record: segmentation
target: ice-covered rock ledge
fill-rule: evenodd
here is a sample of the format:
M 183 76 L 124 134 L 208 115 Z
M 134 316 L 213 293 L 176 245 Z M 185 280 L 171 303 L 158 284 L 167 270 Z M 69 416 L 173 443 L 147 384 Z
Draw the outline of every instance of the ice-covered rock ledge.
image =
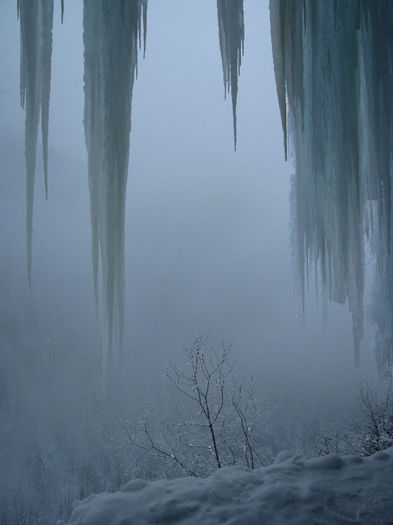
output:
M 393 448 L 366 458 L 351 456 L 326 456 L 305 461 L 286 452 L 280 453 L 273 465 L 251 471 L 239 466 L 225 468 L 205 479 L 197 478 L 184 478 L 150 482 L 142 480 L 132 480 L 120 491 L 112 494 L 104 493 L 92 496 L 76 505 L 68 525 L 158 525 L 169 524 L 202 525 L 224 524 L 239 525 L 327 524 L 332 525 L 354 523 L 372 525 L 393 523 Z

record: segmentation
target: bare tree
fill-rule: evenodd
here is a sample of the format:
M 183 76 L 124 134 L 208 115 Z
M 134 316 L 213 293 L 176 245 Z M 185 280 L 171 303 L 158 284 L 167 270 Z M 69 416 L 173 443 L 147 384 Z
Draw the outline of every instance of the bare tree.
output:
M 393 398 L 391 380 L 386 383 L 379 382 L 377 386 L 373 386 L 368 382 L 364 382 L 359 385 L 358 404 L 354 409 L 352 414 L 347 414 L 345 420 L 336 421 L 334 425 L 327 425 L 320 429 L 315 437 L 314 454 L 319 455 L 325 455 L 330 453 L 339 454 L 356 454 L 368 456 L 378 451 L 383 450 L 393 445 Z
M 381 396 L 375 389 L 371 387 L 369 383 L 362 383 L 359 389 L 359 393 L 361 408 L 366 421 L 365 426 L 366 437 L 362 452 L 366 455 L 370 455 L 377 451 L 385 449 L 393 445 L 393 400 L 392 385 L 390 381 L 385 391 Z
M 167 475 L 176 475 L 176 467 L 191 476 L 203 476 L 226 465 L 241 463 L 252 469 L 262 462 L 256 449 L 250 417 L 252 412 L 256 413 L 254 401 L 255 388 L 254 381 L 237 383 L 233 373 L 234 365 L 229 356 L 230 348 L 224 344 L 219 347 L 209 346 L 207 337 L 199 337 L 187 351 L 185 362 L 182 366 L 171 360 L 166 374 L 176 393 L 181 394 L 171 406 L 166 418 L 161 419 L 158 433 L 151 426 L 145 414 L 137 429 L 125 428 L 128 442 L 142 451 L 141 462 L 153 459 L 172 463 L 174 467 Z
M 253 427 L 249 420 L 249 415 L 251 410 L 255 413 L 254 395 L 255 397 L 255 384 L 252 376 L 249 383 L 246 388 L 244 383 L 234 387 L 231 400 L 232 405 L 240 423 L 241 431 L 243 436 L 244 442 L 243 448 L 246 466 L 252 469 L 254 469 L 256 465 L 256 458 L 261 465 L 263 463 L 258 451 L 253 442 Z
M 206 338 L 199 337 L 188 352 L 188 367 L 192 366 L 189 372 L 186 368 L 180 369 L 172 360 L 167 375 L 178 391 L 196 403 L 205 421 L 200 425 L 205 427 L 208 431 L 217 467 L 221 469 L 222 463 L 219 450 L 217 428 L 220 423 L 219 419 L 223 412 L 225 396 L 225 383 L 233 368 L 228 359 L 228 348 L 223 344 L 220 353 L 214 350 L 209 353 L 205 352 Z

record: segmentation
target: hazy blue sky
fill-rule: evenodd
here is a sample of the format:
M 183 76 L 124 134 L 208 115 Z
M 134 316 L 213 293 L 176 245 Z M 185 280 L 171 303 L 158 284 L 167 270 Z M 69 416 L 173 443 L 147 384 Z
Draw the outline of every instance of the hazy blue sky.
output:
M 350 318 L 345 307 L 331 306 L 325 337 L 313 297 L 307 303 L 306 332 L 297 316 L 292 296 L 289 232 L 289 201 L 291 163 L 284 164 L 281 126 L 276 98 L 271 53 L 268 1 L 245 0 L 245 53 L 239 81 L 238 110 L 238 152 L 233 152 L 231 104 L 225 101 L 219 48 L 216 5 L 213 0 L 149 0 L 146 59 L 139 62 L 139 76 L 134 86 L 129 174 L 127 196 L 126 251 L 126 327 L 125 350 L 132 364 L 132 377 L 145 377 L 155 381 L 162 371 L 168 356 L 191 344 L 196 336 L 209 333 L 213 340 L 232 342 L 235 354 L 245 362 L 245 368 L 276 378 L 278 382 L 301 381 L 303 377 L 326 377 L 327 384 L 333 384 L 338 376 L 354 376 Z M 49 200 L 45 202 L 40 149 L 37 173 L 33 244 L 33 292 L 30 300 L 26 294 L 25 263 L 24 114 L 19 105 L 19 31 L 14 0 L 0 1 L 1 66 L 0 107 L 1 210 L 0 261 L 8 297 L 27 301 L 51 333 L 56 326 L 56 337 L 68 342 L 79 338 L 97 346 L 90 254 L 90 227 L 86 153 L 83 130 L 83 81 L 82 0 L 66 0 L 65 24 L 61 25 L 58 4 L 55 10 L 49 145 Z M 363 368 L 372 368 L 374 361 L 367 336 L 362 350 Z

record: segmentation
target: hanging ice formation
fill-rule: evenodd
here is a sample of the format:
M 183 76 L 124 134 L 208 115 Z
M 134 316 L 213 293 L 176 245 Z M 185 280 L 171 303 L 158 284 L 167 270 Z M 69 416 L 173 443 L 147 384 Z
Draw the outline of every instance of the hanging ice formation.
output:
M 291 199 L 293 251 L 304 305 L 305 288 L 312 268 L 320 279 L 325 293 L 331 300 L 341 303 L 347 302 L 352 313 L 355 354 L 355 364 L 359 365 L 359 347 L 363 330 L 363 297 L 365 266 L 364 244 L 368 236 L 373 251 L 376 276 L 373 305 L 370 309 L 375 326 L 377 362 L 381 371 L 392 368 L 393 297 L 392 195 L 393 112 L 393 7 L 389 1 L 368 2 L 364 0 L 350 0 L 343 2 L 270 0 L 271 32 L 277 92 L 282 121 L 286 156 L 288 144 L 292 145 L 295 165 Z
M 95 294 L 97 299 L 99 258 L 102 266 L 102 288 L 104 316 L 104 368 L 113 348 L 119 351 L 122 347 L 124 308 L 124 230 L 126 189 L 129 155 L 129 141 L 131 125 L 131 102 L 134 79 L 136 73 L 138 48 L 141 44 L 142 24 L 144 37 L 146 33 L 146 18 L 147 0 L 122 0 L 114 2 L 110 0 L 84 0 L 84 83 L 85 99 L 84 122 L 88 156 L 88 170 L 92 235 L 92 254 Z
M 217 0 L 217 6 L 219 33 L 220 48 L 222 61 L 225 96 L 231 92 L 232 104 L 234 143 L 234 148 L 236 151 L 237 139 L 237 119 L 236 112 L 238 88 L 238 78 L 240 74 L 241 59 L 244 51 L 244 25 L 243 0 Z
M 25 131 L 26 191 L 26 217 L 27 239 L 27 272 L 29 283 L 31 285 L 32 253 L 33 209 L 37 143 L 39 122 L 41 118 L 44 172 L 46 197 L 48 193 L 48 135 L 52 42 L 53 8 L 53 0 L 17 0 L 17 11 L 20 22 L 20 39 L 21 43 L 20 62 L 20 89 L 21 105 L 25 110 L 26 114 Z

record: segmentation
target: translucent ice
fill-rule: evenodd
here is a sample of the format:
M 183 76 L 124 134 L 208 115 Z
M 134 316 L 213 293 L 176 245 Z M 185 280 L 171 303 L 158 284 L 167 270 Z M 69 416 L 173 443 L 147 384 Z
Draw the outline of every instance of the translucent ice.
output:
M 104 367 L 113 348 L 119 352 L 122 346 L 124 310 L 124 235 L 125 203 L 129 156 L 129 142 L 131 126 L 131 104 L 133 85 L 136 72 L 138 49 L 142 27 L 146 28 L 146 1 L 132 0 L 125 2 L 113 2 L 109 0 L 84 0 L 84 61 L 85 65 L 84 80 L 85 101 L 84 122 L 88 156 L 88 165 L 92 234 L 92 254 L 95 292 L 97 297 L 99 259 L 102 266 L 102 284 L 104 319 Z
M 393 9 L 389 2 L 360 2 L 353 0 L 341 3 L 312 1 L 294 2 L 271 0 L 270 4 L 273 56 L 278 97 L 283 125 L 286 155 L 288 143 L 292 146 L 295 168 L 291 198 L 293 251 L 302 295 L 312 269 L 318 274 L 324 291 L 331 300 L 341 303 L 347 302 L 352 313 L 355 354 L 355 363 L 359 364 L 359 348 L 363 332 L 364 251 L 367 237 L 374 252 L 376 278 L 373 304 L 370 309 L 376 328 L 376 348 L 380 369 L 392 366 L 393 289 L 391 225 L 392 129 L 392 97 L 391 93 L 393 53 Z M 290 129 L 290 139 L 287 133 L 287 121 Z
M 217 5 L 220 47 L 222 62 L 225 95 L 230 92 L 232 100 L 234 147 L 236 151 L 237 139 L 237 119 L 236 112 L 238 88 L 238 77 L 240 73 L 241 60 L 244 49 L 244 25 L 243 0 L 217 0 Z
M 27 269 L 29 284 L 31 284 L 32 252 L 33 210 L 37 143 L 39 122 L 41 118 L 45 186 L 46 196 L 48 192 L 48 135 L 52 45 L 53 5 L 53 0 L 18 0 L 17 9 L 20 22 L 20 38 L 21 42 L 20 61 L 20 88 L 21 104 L 26 113 L 25 134 L 26 184 L 26 218 L 27 240 Z

